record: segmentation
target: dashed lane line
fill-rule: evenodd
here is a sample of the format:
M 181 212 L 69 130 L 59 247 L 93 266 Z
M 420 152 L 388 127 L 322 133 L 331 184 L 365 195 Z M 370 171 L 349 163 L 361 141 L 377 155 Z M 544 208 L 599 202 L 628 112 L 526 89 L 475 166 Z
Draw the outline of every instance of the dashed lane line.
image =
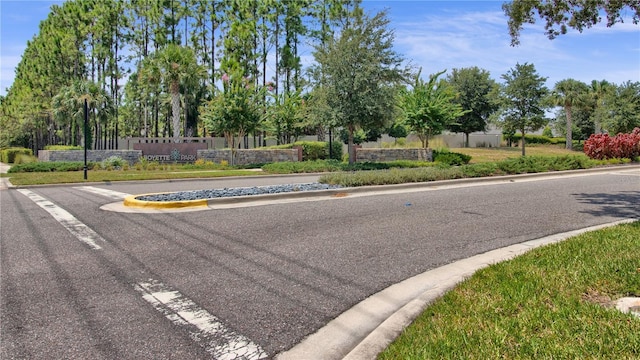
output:
M 91 248 L 95 250 L 99 250 L 103 248 L 97 243 L 106 242 L 102 237 L 93 230 L 81 222 L 71 214 L 45 198 L 27 189 L 18 189 L 18 191 L 29 198 L 46 211 L 73 235 L 82 242 L 86 244 Z
M 126 197 L 130 195 L 130 194 L 96 187 L 90 186 L 81 186 L 73 188 L 88 192 L 106 197 L 115 200 L 122 200 Z
M 191 328 L 189 332 L 193 340 L 201 344 L 215 359 L 226 360 L 238 359 L 249 360 L 255 360 L 267 358 L 268 354 L 258 345 L 242 335 L 236 333 L 229 329 L 217 318 L 180 293 L 155 280 L 149 280 L 145 282 L 141 282 L 135 285 L 135 289 L 141 293 L 143 298 L 175 324 L 181 326 Z

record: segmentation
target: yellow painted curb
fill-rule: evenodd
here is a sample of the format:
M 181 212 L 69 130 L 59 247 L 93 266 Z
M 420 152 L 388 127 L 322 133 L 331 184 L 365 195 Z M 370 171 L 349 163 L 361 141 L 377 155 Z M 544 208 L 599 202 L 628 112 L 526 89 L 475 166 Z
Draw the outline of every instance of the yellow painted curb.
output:
M 123 202 L 124 206 L 133 207 L 143 208 L 164 209 L 170 209 L 192 207 L 207 207 L 208 205 L 207 199 L 192 200 L 178 201 L 146 201 L 135 199 L 138 197 L 148 195 L 155 195 L 153 194 L 141 194 L 139 195 L 132 195 L 125 197 Z

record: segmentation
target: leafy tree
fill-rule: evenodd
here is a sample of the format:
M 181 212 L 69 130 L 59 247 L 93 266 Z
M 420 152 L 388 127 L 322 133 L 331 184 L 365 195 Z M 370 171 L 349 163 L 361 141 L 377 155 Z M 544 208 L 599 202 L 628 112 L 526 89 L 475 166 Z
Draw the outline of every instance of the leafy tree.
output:
M 496 115 L 496 122 L 503 127 L 503 131 L 509 132 L 519 130 L 522 135 L 522 156 L 525 156 L 525 136 L 527 131 L 534 131 L 543 127 L 547 122 L 544 116 L 546 108 L 545 109 L 544 100 L 548 93 L 548 89 L 544 85 L 546 79 L 537 74 L 534 65 L 525 63 L 525 64 L 516 64 L 515 68 L 510 69 L 507 73 L 502 75 L 502 79 L 506 82 L 501 86 L 500 96 L 498 100 L 500 107 Z
M 402 57 L 393 50 L 393 32 L 387 29 L 389 21 L 384 10 L 373 17 L 366 16 L 357 6 L 352 19 L 342 30 L 337 39 L 329 39 L 326 47 L 316 46 L 315 57 L 321 67 L 324 80 L 323 86 L 328 107 L 332 109 L 337 125 L 346 128 L 349 134 L 349 162 L 353 163 L 355 159 L 353 148 L 353 134 L 359 128 L 367 130 L 373 128 L 382 128 L 394 119 L 396 85 L 405 78 L 406 70 L 402 68 Z
M 640 127 L 640 82 L 634 82 L 628 81 L 616 87 L 617 88 L 607 94 L 603 106 L 597 109 L 597 115 L 601 120 L 602 125 L 610 134 L 629 133 L 636 127 Z
M 445 73 L 446 70 L 435 74 L 430 75 L 428 83 L 421 79 L 419 72 L 416 76 L 412 88 L 401 92 L 400 99 L 400 107 L 403 111 L 404 115 L 404 122 L 420 139 L 424 148 L 428 148 L 430 137 L 441 133 L 446 127 L 451 125 L 455 120 L 466 113 L 459 104 L 454 102 L 457 95 L 453 87 L 443 80 L 438 80 L 439 76 Z
M 623 22 L 622 13 L 625 8 L 633 10 L 632 21 L 637 25 L 640 21 L 640 3 L 636 0 L 618 0 L 614 1 L 602 0 L 579 1 L 563 0 L 550 1 L 540 0 L 516 0 L 502 4 L 505 15 L 509 18 L 508 23 L 512 45 L 519 45 L 519 36 L 524 24 L 534 24 L 536 20 L 536 13 L 545 23 L 546 34 L 550 40 L 557 36 L 566 33 L 569 27 L 582 32 L 585 28 L 589 28 L 602 21 L 602 12 L 606 13 L 606 25 L 610 27 L 619 22 Z
M 452 73 L 447 76 L 447 81 L 458 94 L 454 101 L 460 105 L 462 109 L 468 111 L 447 127 L 450 131 L 465 133 L 465 147 L 469 147 L 469 134 L 473 132 L 482 131 L 486 131 L 486 126 L 490 115 L 498 109 L 490 94 L 495 92 L 498 86 L 496 82 L 491 78 L 488 71 L 475 67 L 469 68 L 453 69 Z
M 605 99 L 615 88 L 615 86 L 605 80 L 597 81 L 598 80 L 593 80 L 590 85 L 589 92 L 589 96 L 593 102 L 593 121 L 595 128 L 595 133 L 601 133 L 602 129 L 601 124 L 601 120 L 598 115 L 600 113 L 604 113 L 601 111 L 597 111 L 605 105 Z
M 254 130 L 263 119 L 262 89 L 256 89 L 255 84 L 251 79 L 238 72 L 230 75 L 226 74 L 222 77 L 223 88 L 217 90 L 212 100 L 205 104 L 200 111 L 201 117 L 207 130 L 210 132 L 223 134 L 229 147 L 234 151 L 241 138 L 250 131 Z M 238 140 L 236 143 L 236 136 Z
M 305 126 L 304 120 L 306 115 L 305 110 L 305 101 L 299 92 L 285 92 L 277 97 L 274 104 L 271 105 L 267 113 L 268 119 L 267 125 L 269 126 L 272 133 L 276 135 L 277 144 L 286 144 L 295 142 L 302 133 Z
M 573 137 L 572 134 L 572 111 L 575 106 L 585 106 L 588 100 L 588 87 L 585 83 L 572 79 L 567 79 L 557 82 L 549 97 L 550 105 L 563 107 L 566 117 L 566 149 L 571 150 Z

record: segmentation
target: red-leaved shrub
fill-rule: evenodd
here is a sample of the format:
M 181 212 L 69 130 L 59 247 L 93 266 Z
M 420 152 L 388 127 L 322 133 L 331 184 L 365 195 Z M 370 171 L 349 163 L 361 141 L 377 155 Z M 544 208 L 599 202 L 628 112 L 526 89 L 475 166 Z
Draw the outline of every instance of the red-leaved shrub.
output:
M 584 145 L 584 153 L 591 158 L 596 159 L 625 158 L 634 159 L 632 158 L 640 156 L 640 128 L 636 127 L 630 134 L 618 134 L 614 137 L 611 137 L 607 134 L 592 134 L 586 141 Z

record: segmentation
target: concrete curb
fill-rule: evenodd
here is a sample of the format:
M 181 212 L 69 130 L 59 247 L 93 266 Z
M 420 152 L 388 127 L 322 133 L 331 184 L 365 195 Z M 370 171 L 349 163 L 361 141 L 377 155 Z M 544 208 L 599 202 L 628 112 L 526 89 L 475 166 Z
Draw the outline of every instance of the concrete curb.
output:
M 124 206 L 151 209 L 181 209 L 187 207 L 195 207 L 236 204 L 259 201 L 267 201 L 277 199 L 292 199 L 326 197 L 347 197 L 353 194 L 401 190 L 424 189 L 472 183 L 499 182 L 505 182 L 548 177 L 554 177 L 572 175 L 579 175 L 611 171 L 615 169 L 625 170 L 634 169 L 640 169 L 640 165 L 624 165 L 621 166 L 549 172 L 486 177 L 480 178 L 468 178 L 427 182 L 368 186 L 344 188 L 340 189 L 320 190 L 244 196 L 217 198 L 202 200 L 166 202 L 148 201 L 137 200 L 136 197 L 155 194 L 139 194 L 128 197 L 124 202 Z M 206 204 L 201 203 L 206 200 Z
M 343 313 L 313 334 L 291 349 L 276 355 L 277 360 L 302 359 L 341 359 L 356 360 L 375 359 L 379 353 L 388 347 L 391 343 L 425 308 L 458 284 L 479 270 L 492 264 L 511 259 L 530 250 L 541 246 L 559 242 L 580 234 L 626 223 L 630 223 L 637 220 L 623 220 L 562 233 L 509 246 L 484 253 L 437 268 L 415 276 L 393 285 L 371 296 Z

